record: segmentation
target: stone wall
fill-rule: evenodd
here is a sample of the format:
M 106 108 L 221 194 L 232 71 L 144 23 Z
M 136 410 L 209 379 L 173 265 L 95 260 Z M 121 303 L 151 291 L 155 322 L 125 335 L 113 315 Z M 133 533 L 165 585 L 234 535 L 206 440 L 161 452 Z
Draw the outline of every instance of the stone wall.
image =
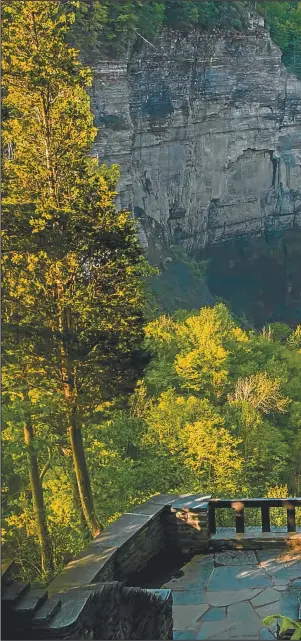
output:
M 145 590 L 128 585 L 132 577 L 148 566 L 161 550 L 171 548 L 183 552 L 207 549 L 209 544 L 208 515 L 208 497 L 197 495 L 157 495 L 113 523 L 88 545 L 56 578 L 46 589 L 31 589 L 29 585 L 12 581 L 7 568 L 4 577 L 5 584 L 2 597 L 2 638 L 7 639 L 156 639 L 172 639 L 172 598 L 169 590 Z
M 133 639 L 172 639 L 172 599 L 170 590 L 159 590 L 155 591 L 126 587 L 119 583 L 100 583 L 71 589 L 64 593 L 56 594 L 49 598 L 45 590 L 30 590 L 29 586 L 13 583 L 2 593 L 2 640 L 17 639 L 23 640 L 56 639 L 112 639 L 116 640 Z
M 156 554 L 165 546 L 167 534 L 164 523 L 165 511 L 172 498 L 164 495 L 159 495 L 151 500 L 136 508 L 131 512 L 125 514 L 109 526 L 97 537 L 71 562 L 66 567 L 50 585 L 48 590 L 51 594 L 64 591 L 73 587 L 98 581 L 124 580 L 130 575 L 143 569 Z
M 94 150 L 101 162 L 121 164 L 118 206 L 132 209 L 139 223 L 142 243 L 148 248 L 151 258 L 158 264 L 162 255 L 168 256 L 171 245 L 179 245 L 188 251 L 197 251 L 205 245 L 242 235 L 254 235 L 269 230 L 279 230 L 301 224 L 301 82 L 286 71 L 281 62 L 281 51 L 272 41 L 259 19 L 251 16 L 247 33 L 202 33 L 191 30 L 188 35 L 164 30 L 152 48 L 141 40 L 124 60 L 100 60 L 95 66 L 94 84 L 91 95 L 96 124 L 100 129 Z
M 159 589 L 146 590 L 136 586 L 153 584 L 144 581 L 142 571 L 146 572 L 161 554 L 171 550 L 183 554 L 208 551 L 212 549 L 230 549 L 237 548 L 254 549 L 300 542 L 300 534 L 294 532 L 284 533 L 263 532 L 237 535 L 231 531 L 217 538 L 210 533 L 210 496 L 194 495 L 157 495 L 113 523 L 88 545 L 56 578 L 46 589 L 30 589 L 29 584 L 21 584 L 10 579 L 9 568 L 5 568 L 2 595 L 2 639 L 13 639 L 172 639 L 172 597 L 169 590 Z M 156 567 L 158 576 L 162 568 Z
M 183 554 L 199 551 L 208 551 L 210 534 L 209 530 L 208 509 L 208 501 L 192 501 L 186 504 L 182 500 L 172 504 L 170 512 L 167 516 L 167 520 L 168 530 L 170 538 Z
M 116 560 L 115 573 L 116 579 L 121 580 L 125 580 L 132 574 L 141 571 L 149 562 L 166 544 L 166 532 L 164 529 L 164 521 L 163 517 L 164 507 L 157 511 L 156 518 L 151 519 L 137 534 L 124 544 L 118 552 Z
M 209 543 L 208 514 L 208 498 L 200 495 L 157 495 L 150 500 L 137 507 L 131 512 L 125 514 L 107 528 L 97 537 L 72 561 L 63 570 L 48 587 L 49 594 L 57 594 L 76 587 L 100 581 L 125 581 L 135 574 L 146 568 L 153 558 L 165 547 L 171 547 L 182 552 L 208 549 Z

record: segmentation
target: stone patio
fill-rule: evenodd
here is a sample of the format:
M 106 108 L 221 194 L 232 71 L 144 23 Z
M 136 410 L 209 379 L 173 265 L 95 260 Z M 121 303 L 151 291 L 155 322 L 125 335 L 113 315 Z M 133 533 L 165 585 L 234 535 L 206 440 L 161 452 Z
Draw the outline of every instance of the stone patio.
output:
M 280 597 L 290 581 L 301 577 L 301 556 L 300 551 L 285 552 L 278 549 L 243 551 L 232 550 L 204 555 L 197 555 L 161 587 L 172 589 L 173 598 L 174 638 L 178 640 L 235 639 L 275 639 L 276 625 L 267 630 L 262 624 L 262 619 L 268 615 L 280 613 Z

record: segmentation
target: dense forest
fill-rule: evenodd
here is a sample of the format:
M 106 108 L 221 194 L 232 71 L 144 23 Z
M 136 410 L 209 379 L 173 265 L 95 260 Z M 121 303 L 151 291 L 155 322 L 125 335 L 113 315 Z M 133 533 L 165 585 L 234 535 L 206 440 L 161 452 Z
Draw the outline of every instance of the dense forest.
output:
M 153 274 L 136 239 L 136 229 L 131 213 L 115 209 L 118 167 L 99 166 L 91 151 L 96 134 L 86 88 L 92 84 L 92 74 L 77 50 L 89 55 L 100 47 L 122 50 L 132 33 L 154 38 L 162 26 L 243 29 L 248 2 L 194 2 L 189 0 L 157 2 L 79 2 L 14 0 L 3 2 L 3 257 L 3 391 L 2 534 L 4 555 L 19 562 L 21 575 L 44 584 L 82 548 L 86 541 L 127 509 L 159 492 L 209 492 L 216 496 L 279 496 L 301 495 L 301 327 L 274 324 L 257 331 L 232 315 L 226 304 L 149 318 L 148 278 Z M 288 67 L 296 63 L 300 54 L 301 6 L 298 2 L 272 3 L 261 6 L 283 51 Z M 292 55 L 290 44 L 295 37 L 296 47 Z

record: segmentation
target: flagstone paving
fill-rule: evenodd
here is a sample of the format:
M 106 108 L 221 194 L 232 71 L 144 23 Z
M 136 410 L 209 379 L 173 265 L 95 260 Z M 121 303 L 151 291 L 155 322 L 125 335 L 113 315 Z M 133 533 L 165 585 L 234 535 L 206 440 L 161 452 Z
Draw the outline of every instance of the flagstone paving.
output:
M 232 639 L 241 640 L 267 640 L 276 638 L 276 624 L 266 629 L 262 624 L 262 619 L 271 614 L 279 614 L 281 594 L 291 580 L 301 576 L 301 552 L 286 552 L 270 549 L 259 551 L 228 551 L 205 555 L 197 555 L 178 572 L 176 576 L 161 587 L 171 589 L 173 594 L 174 639 L 192 641 Z

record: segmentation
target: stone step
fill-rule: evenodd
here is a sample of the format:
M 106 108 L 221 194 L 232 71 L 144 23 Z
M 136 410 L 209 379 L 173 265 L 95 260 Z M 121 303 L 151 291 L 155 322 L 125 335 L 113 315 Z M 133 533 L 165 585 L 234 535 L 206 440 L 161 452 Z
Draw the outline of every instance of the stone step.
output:
M 22 597 L 29 591 L 30 587 L 30 583 L 23 583 L 15 581 L 5 589 L 2 595 L 1 599 L 4 607 L 7 606 L 12 606 L 16 604 L 20 599 Z
M 60 609 L 62 604 L 62 600 L 59 595 L 54 595 L 48 599 L 37 612 L 34 617 L 31 624 L 35 627 L 41 627 L 47 625 L 56 615 Z
M 87 590 L 76 589 L 66 593 L 63 597 L 60 606 L 49 623 L 49 629 L 52 637 L 59 638 L 59 634 L 63 634 L 70 638 L 82 638 L 79 633 L 82 625 L 82 620 L 85 615 L 87 616 L 89 605 L 93 597 L 93 589 Z
M 35 588 L 37 589 L 32 589 L 25 593 L 25 595 L 19 599 L 16 605 L 14 606 L 13 611 L 18 617 L 23 620 L 32 618 L 40 607 L 47 601 L 48 595 L 47 591 L 43 588 Z

